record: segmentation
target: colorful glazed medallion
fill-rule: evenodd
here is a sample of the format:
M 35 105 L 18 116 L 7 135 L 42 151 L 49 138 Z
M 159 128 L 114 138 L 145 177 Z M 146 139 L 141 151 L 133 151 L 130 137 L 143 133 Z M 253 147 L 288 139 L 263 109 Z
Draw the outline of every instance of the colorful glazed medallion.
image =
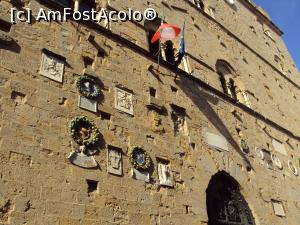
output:
M 89 146 L 94 144 L 98 141 L 100 137 L 100 133 L 94 124 L 90 121 L 84 116 L 74 117 L 70 122 L 69 126 L 71 134 L 71 135 L 75 142 L 81 145 Z
M 150 168 L 151 160 L 150 156 L 147 154 L 145 150 L 140 147 L 135 147 L 128 151 L 128 153 L 129 159 L 134 168 L 140 170 L 146 170 Z
M 81 95 L 89 99 L 95 99 L 99 97 L 101 92 L 99 86 L 93 78 L 88 76 L 82 76 L 77 80 L 76 85 L 78 90 L 80 94 Z

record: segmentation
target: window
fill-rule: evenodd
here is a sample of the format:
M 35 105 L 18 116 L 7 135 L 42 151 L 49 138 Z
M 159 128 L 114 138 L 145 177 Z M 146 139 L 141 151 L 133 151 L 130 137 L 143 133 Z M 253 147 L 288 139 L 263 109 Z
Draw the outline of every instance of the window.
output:
M 71 0 L 49 0 L 64 7 L 69 7 L 72 5 L 71 2 L 72 4 Z
M 159 43 L 160 42 L 151 43 L 151 40 L 155 33 L 159 27 L 161 23 L 161 20 L 157 19 L 155 21 L 145 20 L 144 25 L 146 32 L 148 44 L 149 51 L 154 55 L 157 56 L 160 54 Z
M 264 34 L 273 40 L 273 38 L 270 31 L 268 30 L 266 30 L 265 29 Z
M 235 0 L 226 0 L 228 4 L 229 3 L 230 5 L 234 5 L 235 4 Z
M 193 0 L 195 5 L 200 9 L 203 10 L 205 9 L 205 6 L 202 0 Z
M 170 63 L 171 64 L 175 64 L 175 51 L 174 46 L 172 41 L 169 40 L 167 41 L 163 44 L 164 51 L 165 53 L 165 57 L 166 61 Z
M 1 30 L 8 33 L 10 30 L 12 24 L 4 20 L 0 19 L 0 30 Z
M 226 61 L 222 60 L 218 60 L 216 64 L 216 70 L 220 77 L 220 80 L 224 93 L 230 95 L 232 98 L 237 99 L 236 96 L 236 90 L 235 84 L 233 78 L 233 70 L 232 68 Z
M 249 27 L 254 34 L 256 34 L 256 32 L 255 27 L 251 25 L 250 27 Z
M 80 2 L 79 5 L 80 3 L 79 7 L 79 11 L 83 12 L 84 11 L 92 11 L 90 10 L 95 9 L 95 0 L 86 0 L 84 1 L 79 1 Z M 76 3 L 77 1 L 75 1 L 75 5 Z
M 86 180 L 87 184 L 88 188 L 87 186 L 87 191 L 89 195 L 96 192 L 97 190 L 98 185 L 98 181 L 92 180 L 88 180 L 88 179 Z
M 223 60 L 218 60 L 216 64 L 216 70 L 219 75 L 219 77 L 221 84 L 224 93 L 228 95 L 237 101 L 246 105 L 250 108 L 251 107 L 248 95 L 246 90 L 243 84 L 237 80 L 234 79 L 235 72 L 234 71 L 230 64 Z
M 150 97 L 152 97 L 156 98 L 156 89 L 155 89 L 151 87 L 150 86 L 149 91 Z

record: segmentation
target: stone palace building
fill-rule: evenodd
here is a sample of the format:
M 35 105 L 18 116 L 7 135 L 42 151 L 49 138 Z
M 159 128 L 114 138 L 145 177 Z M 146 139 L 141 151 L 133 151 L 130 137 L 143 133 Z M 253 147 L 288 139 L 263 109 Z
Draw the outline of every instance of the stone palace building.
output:
M 300 225 L 300 180 L 299 176 L 300 138 L 300 78 L 299 73 L 281 37 L 283 33 L 271 20 L 267 13 L 250 0 L 133 0 L 127 1 L 115 0 L 0 0 L 0 224 L 21 225 L 223 225 Z M 77 21 L 71 18 L 66 21 L 40 21 L 35 18 L 40 9 L 62 11 L 66 6 L 78 11 L 105 8 L 109 11 L 156 9 L 159 19 L 152 21 Z M 180 34 L 176 39 L 162 43 L 150 41 L 162 21 L 182 28 L 185 22 L 185 55 L 178 67 L 174 65 L 180 46 Z M 20 12 L 28 8 L 32 13 L 32 22 L 11 21 L 11 8 Z M 30 12 L 25 11 L 19 19 L 25 20 Z

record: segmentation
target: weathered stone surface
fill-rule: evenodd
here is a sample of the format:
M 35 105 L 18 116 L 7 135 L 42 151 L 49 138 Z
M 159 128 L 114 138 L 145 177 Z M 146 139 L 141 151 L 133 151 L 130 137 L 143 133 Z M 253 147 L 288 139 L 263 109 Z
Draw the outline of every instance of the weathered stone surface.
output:
M 149 172 L 145 171 L 141 171 L 134 168 L 132 168 L 131 171 L 132 176 L 134 179 L 143 181 L 148 182 L 150 181 L 150 176 Z
M 87 168 L 94 168 L 98 166 L 98 165 L 93 156 L 88 156 L 82 153 L 75 152 L 71 152 L 68 158 L 71 163 L 80 167 Z
M 277 30 L 246 0 L 235 0 L 236 9 L 224 1 L 216 0 L 204 1 L 204 13 L 188 1 L 150 1 L 149 6 L 153 7 L 168 22 L 181 27 L 185 20 L 186 61 L 176 69 L 162 60 L 167 59 L 168 53 L 163 45 L 159 64 L 148 52 L 148 38 L 142 23 L 122 22 L 111 22 L 109 31 L 83 21 L 51 22 L 17 23 L 6 29 L 1 20 L 9 21 L 13 1 L 1 0 L 0 5 L 0 31 L 6 41 L 13 39 L 9 44 L 0 44 L 0 223 L 7 224 L 50 225 L 74 224 L 87 225 L 106 224 L 155 225 L 210 224 L 207 208 L 207 189 L 214 176 L 224 172 L 237 184 L 255 219 L 255 225 L 285 224 L 299 225 L 299 176 L 295 176 L 289 166 L 289 160 L 299 170 L 300 103 L 300 76 Z M 82 114 L 92 119 L 101 134 L 99 143 L 89 148 L 86 155 L 77 150 L 70 155 L 70 135 L 68 125 L 69 119 Z M 99 82 L 102 94 L 98 100 L 100 113 L 95 111 L 95 104 L 81 104 L 86 110 L 78 107 L 77 77 L 85 73 L 93 75 Z M 131 178 L 132 168 L 126 153 L 132 146 L 144 146 L 154 162 L 147 174 L 135 173 L 137 180 Z M 119 10 L 130 8 L 143 11 L 147 5 L 144 1 L 96 1 L 96 9 L 110 6 Z M 25 0 L 23 8 L 31 8 L 35 18 L 40 8 L 57 9 L 55 0 L 43 5 L 45 1 Z M 285 216 L 276 216 L 272 204 L 272 199 L 278 199 L 283 204 Z M 210 140 L 210 146 L 202 132 L 204 128 L 219 138 Z M 270 157 L 261 156 L 261 151 L 257 155 L 254 148 L 262 146 L 269 151 Z M 245 139 L 250 151 L 241 152 L 240 139 Z M 180 37 L 173 41 L 174 54 L 178 53 Z M 285 147 L 274 148 L 272 139 L 278 140 Z M 108 152 L 110 144 L 119 148 L 121 155 L 113 150 Z M 229 98 L 213 90 L 228 91 Z M 222 87 L 220 71 L 225 73 L 225 81 Z M 278 165 L 274 153 L 282 163 L 282 170 Z M 46 57 L 44 48 L 53 53 Z M 249 107 L 263 116 L 258 117 Z M 276 214 L 283 215 L 279 206 Z M 149 92 L 150 87 L 155 90 L 155 94 Z M 214 13 L 215 21 L 210 17 Z M 278 127 L 283 126 L 288 132 Z M 268 170 L 271 161 L 273 166 Z
M 92 112 L 97 112 L 97 101 L 95 100 L 88 99 L 82 96 L 79 96 L 78 99 L 78 106 L 81 108 L 88 110 Z

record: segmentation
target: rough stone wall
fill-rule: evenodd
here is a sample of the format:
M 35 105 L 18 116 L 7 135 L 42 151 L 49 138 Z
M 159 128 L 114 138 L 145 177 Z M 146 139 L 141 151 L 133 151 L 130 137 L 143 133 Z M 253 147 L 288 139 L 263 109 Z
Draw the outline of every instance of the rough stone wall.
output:
M 14 24 L 8 34 L 16 40 L 15 46 L 0 46 L 0 107 L 1 111 L 0 160 L 0 223 L 7 224 L 65 225 L 70 224 L 137 224 L 161 225 L 174 224 L 207 224 L 206 199 L 206 189 L 212 176 L 223 169 L 238 181 L 242 193 L 251 208 L 256 224 L 263 225 L 299 224 L 300 197 L 297 193 L 299 186 L 299 177 L 293 175 L 286 164 L 290 159 L 299 170 L 299 141 L 256 118 L 239 108 L 205 90 L 190 79 L 180 75 L 175 80 L 175 74 L 163 66 L 157 69 L 157 64 L 121 43 L 113 40 L 101 33 L 74 22 L 62 23 L 53 22 L 28 24 L 20 23 Z M 187 7 L 191 16 L 186 17 L 187 27 L 186 35 L 187 46 L 197 46 L 197 48 L 186 47 L 188 52 L 213 68 L 217 59 L 225 59 L 235 68 L 240 79 L 259 101 L 251 100 L 252 108 L 295 133 L 299 134 L 296 99 L 289 95 L 292 90 L 298 98 L 300 91 L 238 42 L 228 35 L 218 26 L 185 3 L 178 2 L 178 7 Z M 68 126 L 69 121 L 76 115 L 84 115 L 93 120 L 103 136 L 99 147 L 100 153 L 94 157 L 100 166 L 96 169 L 85 169 L 72 165 L 67 158 L 71 151 L 71 139 Z M 100 79 L 103 97 L 97 106 L 99 112 L 93 113 L 79 108 L 76 81 L 84 72 Z M 151 156 L 154 166 L 149 183 L 131 178 L 131 166 L 126 152 L 133 146 L 142 146 Z M 66 58 L 62 84 L 51 80 L 39 74 L 43 47 Z M 122 36 L 145 48 L 147 43 L 144 31 L 130 22 L 120 25 L 112 24 L 112 32 Z M 115 109 L 115 86 L 121 86 L 132 91 L 134 116 Z M 122 150 L 123 176 L 117 176 L 107 173 L 107 150 L 111 145 Z M 169 160 L 174 186 L 169 188 L 159 185 L 157 162 L 160 158 Z M 261 146 L 268 148 L 279 157 L 284 169 L 269 169 L 254 149 Z M 203 135 L 205 130 L 223 136 L 227 139 L 229 151 L 218 151 L 208 145 Z M 217 73 L 190 59 L 191 68 L 199 68 L 209 84 L 221 90 Z M 174 133 L 174 122 L 172 118 L 172 104 L 184 108 L 186 112 L 184 129 Z M 164 114 L 146 106 L 151 103 L 149 87 L 156 88 L 158 106 L 165 108 Z M 279 217 L 274 214 L 271 199 L 282 202 L 287 216 Z M 171 23 L 182 24 L 183 18 L 173 11 L 165 10 L 166 20 Z M 280 154 L 272 147 L 272 137 L 284 143 L 287 154 Z M 6 18 L 11 4 L 6 1 L 0 1 L 1 18 Z M 250 149 L 248 154 L 241 153 L 240 138 L 246 139 Z M 285 121 L 274 107 L 277 101 L 286 116 Z M 27 5 L 36 11 L 42 5 L 34 0 Z M 264 81 L 273 93 L 273 99 L 269 98 L 263 86 Z M 96 190 L 91 191 L 87 181 L 98 181 Z M 222 37 L 228 48 L 219 45 L 218 34 Z M 97 45 L 90 43 L 89 32 L 95 33 L 94 41 Z M 84 56 L 93 60 L 92 65 L 85 65 Z M 143 8 L 141 1 L 133 1 L 132 5 Z M 192 16 L 201 29 L 200 31 L 192 25 Z M 248 65 L 240 58 L 240 51 L 248 60 Z M 257 65 L 261 65 L 267 75 L 263 76 Z M 282 89 L 274 82 L 275 76 L 281 84 Z M 157 11 L 161 10 L 161 4 L 156 2 Z M 99 51 L 95 46 L 100 46 L 103 54 L 98 55 Z M 290 111 L 291 100 L 294 109 Z

